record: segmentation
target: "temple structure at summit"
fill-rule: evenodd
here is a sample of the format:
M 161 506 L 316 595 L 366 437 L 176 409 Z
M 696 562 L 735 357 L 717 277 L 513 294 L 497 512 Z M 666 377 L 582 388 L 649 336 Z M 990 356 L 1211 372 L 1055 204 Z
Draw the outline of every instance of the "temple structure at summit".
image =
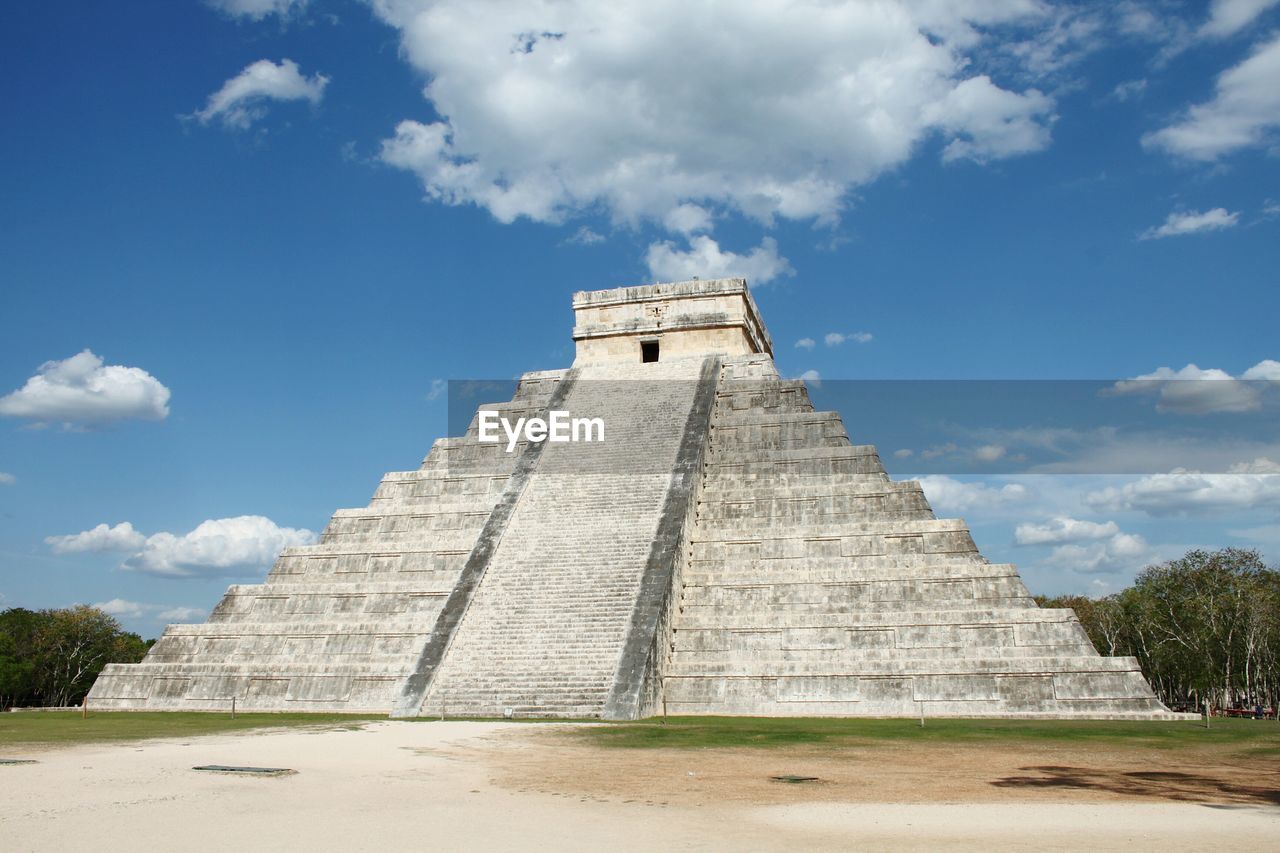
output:
M 778 376 L 771 341 L 744 280 L 726 278 L 578 293 L 574 297 L 576 358 L 570 368 L 524 374 L 513 399 L 481 408 L 514 423 L 558 411 L 604 423 L 600 440 L 485 442 L 476 418 L 464 436 L 437 440 L 419 469 L 386 474 L 367 507 L 337 510 L 317 544 L 284 550 L 263 584 L 232 585 L 205 624 L 170 625 L 141 664 L 107 666 L 88 697 L 95 709 L 220 710 L 317 711 L 379 712 L 398 716 L 441 715 L 637 718 L 664 711 L 674 714 L 1072 717 L 1170 719 L 1131 657 L 1100 657 L 1071 610 L 1038 608 L 1012 565 L 989 563 L 978 551 L 963 520 L 936 518 L 918 483 L 891 481 L 874 447 L 852 443 L 839 413 L 814 411 L 803 382 Z

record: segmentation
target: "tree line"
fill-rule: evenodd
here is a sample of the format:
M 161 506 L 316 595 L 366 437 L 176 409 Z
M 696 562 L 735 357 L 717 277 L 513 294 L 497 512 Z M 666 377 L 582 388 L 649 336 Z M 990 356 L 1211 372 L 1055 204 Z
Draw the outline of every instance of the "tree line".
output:
M 107 663 L 136 663 L 142 659 L 153 642 L 144 641 L 138 634 L 124 631 L 116 619 L 98 608 L 79 605 L 64 609 L 28 610 L 19 607 L 0 611 L 0 709 L 15 707 L 62 707 L 78 705 L 85 697 L 97 676 Z
M 1084 596 L 1035 597 L 1042 607 L 1068 607 L 1073 608 L 1097 650 L 1104 655 L 1135 656 L 1160 699 L 1172 707 L 1201 708 L 1206 700 L 1215 708 L 1264 706 L 1274 708 L 1280 696 L 1280 571 L 1267 567 L 1256 550 L 1229 548 L 1214 551 L 1192 550 L 1180 558 L 1146 568 L 1138 574 L 1132 587 L 1098 599 Z

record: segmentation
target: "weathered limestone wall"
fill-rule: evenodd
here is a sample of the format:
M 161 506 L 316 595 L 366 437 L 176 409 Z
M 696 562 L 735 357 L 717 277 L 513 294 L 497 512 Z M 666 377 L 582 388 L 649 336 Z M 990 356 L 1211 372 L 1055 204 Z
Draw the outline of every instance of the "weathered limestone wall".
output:
M 1143 678 L 1134 659 L 1099 657 L 1071 610 L 1039 610 L 1012 566 L 991 564 L 980 556 L 963 521 L 936 519 L 916 482 L 890 482 L 873 447 L 852 445 L 836 413 L 814 412 L 801 382 L 737 379 L 734 372 L 762 362 L 762 358 L 727 359 L 713 417 L 704 478 L 664 684 L 669 713 L 797 715 L 1169 717 Z
M 730 278 L 575 294 L 577 359 L 572 369 L 525 374 L 513 401 L 492 407 L 511 420 L 556 409 L 606 421 L 605 442 L 499 445 L 479 442 L 475 420 L 466 435 L 437 441 L 418 471 L 387 473 L 368 507 L 336 511 L 317 545 L 285 550 L 264 583 L 232 585 L 205 625 L 171 625 L 141 664 L 108 666 L 88 696 L 95 709 L 220 709 L 297 710 L 451 714 L 631 718 L 659 711 L 694 714 L 1110 717 L 1140 719 L 1175 718 L 1156 700 L 1133 659 L 1099 657 L 1071 611 L 1037 609 L 1013 566 L 985 561 L 962 520 L 936 518 L 917 483 L 890 481 L 874 447 L 852 444 L 837 413 L 814 411 L 803 383 L 778 377 L 769 339 L 744 281 Z M 640 342 L 658 340 L 660 361 L 641 364 Z
M 606 361 L 626 363 L 640 362 L 641 341 L 657 341 L 663 361 L 694 356 L 772 353 L 772 344 L 744 279 L 717 279 L 578 293 L 574 295 L 575 326 L 573 336 L 577 346 L 576 365 Z
M 101 709 L 224 710 L 235 696 L 239 709 L 387 712 L 401 689 L 511 473 L 516 455 L 477 441 L 474 426 L 468 436 L 438 440 L 418 471 L 387 473 L 367 508 L 337 510 L 317 545 L 284 550 L 264 584 L 233 584 L 204 625 L 170 625 L 141 664 L 108 666 L 89 694 L 90 706 Z M 492 406 L 512 418 L 539 413 L 559 381 L 562 372 L 531 374 L 522 382 L 513 402 Z
M 422 714 L 501 715 L 508 709 L 521 716 L 601 716 L 614 687 L 652 549 L 667 504 L 686 425 L 697 398 L 704 359 L 654 363 L 600 364 L 574 368 L 577 374 L 564 406 L 576 417 L 603 416 L 607 429 L 604 443 L 547 444 L 437 671 L 421 708 Z

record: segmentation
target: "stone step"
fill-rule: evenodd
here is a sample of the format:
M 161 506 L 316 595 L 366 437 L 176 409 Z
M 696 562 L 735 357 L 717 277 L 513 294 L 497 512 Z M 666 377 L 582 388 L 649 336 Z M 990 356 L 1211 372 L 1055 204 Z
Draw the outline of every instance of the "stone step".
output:
M 997 607 L 988 609 L 940 610 L 935 609 L 913 610 L 892 609 L 892 602 L 883 602 L 873 610 L 818 613 L 761 610 L 755 611 L 726 608 L 689 608 L 679 611 L 674 620 L 678 640 L 680 631 L 692 629 L 725 630 L 780 630 L 786 628 L 854 628 L 869 629 L 899 627 L 956 626 L 1011 626 L 1021 624 L 1058 624 L 1079 625 L 1074 612 L 1068 609 Z
M 988 676 L 1009 675 L 1099 673 L 1134 673 L 1139 671 L 1136 659 L 1129 657 L 1103 657 L 1098 655 L 1003 657 L 960 657 L 945 654 L 935 657 L 913 657 L 900 655 L 891 659 L 861 661 L 853 672 L 836 660 L 826 660 L 820 655 L 809 661 L 739 660 L 719 662 L 670 662 L 664 674 L 666 680 L 705 678 L 757 678 L 819 677 L 854 678 L 942 675 L 979 675 Z
M 809 648 L 751 649 L 751 663 L 764 669 L 783 664 L 802 664 L 819 663 L 824 670 L 834 664 L 846 672 L 866 661 L 893 662 L 914 651 L 895 648 L 874 648 L 839 646 Z M 947 659 L 987 660 L 997 658 L 1092 657 L 1092 646 L 1076 643 L 1064 643 L 1056 645 L 1036 646 L 978 647 L 960 646 L 936 650 L 940 653 L 944 652 Z M 714 667 L 732 666 L 735 660 L 730 649 L 691 649 L 677 648 L 671 652 L 671 662 L 689 665 L 692 670 L 704 664 Z

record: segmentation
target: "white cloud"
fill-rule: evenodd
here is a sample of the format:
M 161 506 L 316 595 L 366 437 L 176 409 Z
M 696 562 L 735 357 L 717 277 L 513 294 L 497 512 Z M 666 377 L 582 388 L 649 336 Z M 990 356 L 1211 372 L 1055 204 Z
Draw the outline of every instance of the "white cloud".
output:
M 894 458 L 902 459 L 911 458 L 914 454 L 914 450 L 903 448 L 905 449 L 899 449 L 893 452 Z
M 279 64 L 263 59 L 246 66 L 237 76 L 226 81 L 221 88 L 210 96 L 205 107 L 193 114 L 203 125 L 217 119 L 227 128 L 245 130 L 266 114 L 265 102 L 305 100 L 315 105 L 320 102 L 330 78 L 320 74 L 308 78 L 301 74 L 296 63 L 288 59 L 282 60 Z
M 447 390 L 447 381 L 439 378 L 431 379 L 431 384 L 426 396 L 426 401 L 434 401 L 440 398 Z
M 1028 38 L 1014 42 L 1007 47 L 1009 53 L 1019 58 L 1027 71 L 1036 76 L 1049 76 L 1077 62 L 1106 44 L 1107 32 L 1113 25 L 1102 3 L 1094 8 L 1063 6 L 1045 9 L 1049 15 L 1049 24 Z
M 594 245 L 604 241 L 605 237 L 587 226 L 581 226 L 573 235 L 566 239 L 566 243 L 577 245 Z
M 1055 547 L 1048 557 L 1041 561 L 1042 565 L 1066 569 L 1080 573 L 1114 573 L 1134 569 L 1150 561 L 1154 551 L 1141 535 L 1118 533 L 1105 541 L 1082 544 L 1066 544 Z
M 710 212 L 698 205 L 690 203 L 683 203 L 669 211 L 664 218 L 663 223 L 668 230 L 687 235 L 699 232 L 708 232 L 712 230 L 713 222 Z
M 205 615 L 208 611 L 203 608 L 144 603 L 116 598 L 91 605 L 115 617 L 130 619 L 153 618 L 160 620 L 172 620 L 180 622 L 189 622 Z
M 238 17 L 256 21 L 261 20 L 271 15 L 277 15 L 284 19 L 293 11 L 303 9 L 307 4 L 308 0 L 205 0 L 210 6 L 222 12 L 230 17 Z
M 1228 469 L 1228 473 L 1237 474 L 1280 474 L 1280 463 L 1265 457 L 1259 457 L 1253 460 L 1234 464 Z
M 45 541 L 54 553 L 60 554 L 90 552 L 130 551 L 143 547 L 147 539 L 128 522 L 122 522 L 112 527 L 104 523 L 91 529 L 77 534 L 45 537 Z
M 175 577 L 238 575 L 267 568 L 284 548 L 313 544 L 317 535 L 310 530 L 279 527 L 269 519 L 259 515 L 206 520 L 188 533 L 179 536 L 165 531 L 144 537 L 126 521 L 110 529 L 105 523 L 82 533 L 66 536 L 47 537 L 46 541 L 55 553 L 87 551 L 133 551 L 121 567 L 150 574 Z
M 1145 79 L 1136 79 L 1123 82 L 1115 86 L 1111 94 L 1114 99 L 1122 103 L 1139 98 L 1143 95 L 1149 82 Z
M 831 222 L 838 217 L 849 191 L 908 161 L 928 140 L 939 139 L 945 159 L 992 160 L 1040 150 L 1048 144 L 1054 101 L 1036 90 L 1010 91 L 971 71 L 971 57 L 988 46 L 1000 24 L 1038 26 L 1046 12 L 1034 0 L 965 0 L 957 3 L 837 2 L 696 3 L 656 0 L 535 2 L 508 0 L 477 4 L 463 0 L 368 0 L 379 17 L 400 31 L 403 55 L 428 81 L 424 93 L 440 120 L 401 122 L 382 148 L 383 161 L 416 174 L 431 201 L 482 206 L 503 223 L 522 217 L 550 223 L 598 206 L 620 222 L 661 221 L 678 230 L 710 224 L 676 211 L 692 203 L 709 214 L 732 210 L 768 224 L 774 217 Z
M 875 338 L 871 333 L 861 331 L 847 334 L 834 332 L 824 335 L 824 343 L 829 347 L 839 346 L 847 341 L 852 341 L 862 344 L 868 343 Z
M 1121 532 L 1118 525 L 1112 521 L 1100 523 L 1060 516 L 1041 523 L 1020 523 L 1015 530 L 1014 541 L 1019 545 L 1034 545 L 1057 544 L 1095 540 L 1112 538 Z
M 172 620 L 178 622 L 192 622 L 201 617 L 205 616 L 208 612 L 205 608 L 195 607 L 184 607 L 180 606 L 160 610 L 156 615 L 157 618 L 163 620 Z
M 44 362 L 22 388 L 0 398 L 0 416 L 24 418 L 40 423 L 57 422 L 95 426 L 128 419 L 159 420 L 167 417 L 170 390 L 143 369 L 116 365 L 105 366 L 101 358 L 87 349 L 65 360 Z
M 1223 38 L 1236 34 L 1261 14 L 1275 5 L 1279 0 L 1212 0 L 1209 19 L 1199 28 L 1198 35 L 1210 38 Z
M 948 162 L 967 159 L 982 163 L 1045 148 L 1049 142 L 1049 125 L 1053 106 L 1052 99 L 1033 89 L 1022 95 L 996 87 L 986 75 L 962 81 L 939 103 L 930 106 L 927 112 L 939 126 L 956 137 L 943 149 L 943 160 Z
M 1236 212 L 1229 212 L 1224 208 L 1219 207 L 1202 212 L 1171 212 L 1161 226 L 1149 228 L 1138 236 L 1140 240 L 1160 239 L 1175 236 L 1181 236 L 1209 231 L 1216 231 L 1234 227 L 1238 222 L 1240 214 Z
M 981 482 L 962 482 L 943 475 L 930 475 L 917 478 L 929 502 L 935 509 L 950 512 L 965 512 L 1002 506 L 1027 500 L 1030 494 L 1028 489 L 1020 483 L 1010 483 L 997 487 Z
M 815 348 L 816 344 L 815 340 L 807 336 L 796 341 L 795 347 L 811 351 Z
M 981 462 L 994 462 L 1006 456 L 1007 450 L 1004 446 L 995 444 L 987 444 L 979 447 L 975 449 L 973 455 L 975 460 Z
M 1205 473 L 1176 468 L 1168 473 L 1150 475 L 1120 486 L 1114 486 L 1088 493 L 1084 499 L 1086 505 L 1096 510 L 1115 511 L 1140 511 L 1153 516 L 1182 515 L 1203 512 L 1235 510 L 1240 511 L 1280 507 L 1280 475 L 1272 473 Z M 1262 459 L 1240 466 L 1240 470 L 1270 470 L 1271 460 Z
M 204 521 L 193 530 L 178 537 L 165 531 L 148 537 L 143 548 L 124 562 L 124 567 L 146 573 L 173 576 L 235 574 L 268 568 L 283 548 L 311 544 L 317 539 L 316 534 L 308 530 L 279 527 L 269 519 L 261 516 L 241 516 Z
M 1280 361 L 1268 359 L 1258 363 L 1241 374 L 1241 379 L 1251 381 L 1269 381 L 1276 382 L 1280 381 Z
M 12 485 L 17 482 L 17 478 L 12 474 L 5 472 L 0 472 L 0 485 Z
M 933 446 L 922 450 L 920 455 L 923 459 L 930 460 L 938 457 L 957 452 L 959 448 L 954 442 L 948 442 L 943 444 Z
M 299 12 L 306 7 L 308 0 L 205 0 L 208 5 L 231 18 L 247 18 L 251 20 L 260 20 L 274 14 L 286 19 L 295 9 Z
M 682 251 L 669 241 L 650 244 L 645 259 L 652 277 L 659 281 L 678 281 L 699 278 L 709 279 L 731 277 L 745 277 L 752 286 L 766 284 L 781 275 L 794 275 L 794 271 L 787 259 L 778 255 L 776 241 L 770 237 L 763 238 L 762 243 L 744 255 L 722 250 L 716 240 L 704 235 L 691 237 L 688 251 Z
M 821 382 L 820 372 L 814 369 L 804 371 L 804 372 L 797 378 L 820 388 Z
M 1241 63 L 1223 72 L 1217 79 L 1215 94 L 1210 101 L 1190 107 L 1178 121 L 1143 137 L 1143 144 L 1194 160 L 1213 161 L 1224 155 L 1241 149 L 1266 145 L 1280 122 L 1280 87 L 1274 83 L 1280 76 L 1280 33 L 1259 46 Z
M 92 606 L 105 612 L 112 616 L 126 618 L 138 618 L 144 614 L 147 606 L 138 602 L 130 601 L 118 598 L 107 601 L 94 603 Z
M 1187 414 L 1204 414 L 1216 412 L 1250 412 L 1260 408 L 1263 391 L 1267 389 L 1264 380 L 1280 380 L 1280 362 L 1264 360 L 1245 371 L 1238 378 L 1218 368 L 1202 369 L 1192 363 L 1178 370 L 1163 366 L 1150 373 L 1115 383 L 1108 393 L 1122 395 L 1158 395 L 1157 411 Z

